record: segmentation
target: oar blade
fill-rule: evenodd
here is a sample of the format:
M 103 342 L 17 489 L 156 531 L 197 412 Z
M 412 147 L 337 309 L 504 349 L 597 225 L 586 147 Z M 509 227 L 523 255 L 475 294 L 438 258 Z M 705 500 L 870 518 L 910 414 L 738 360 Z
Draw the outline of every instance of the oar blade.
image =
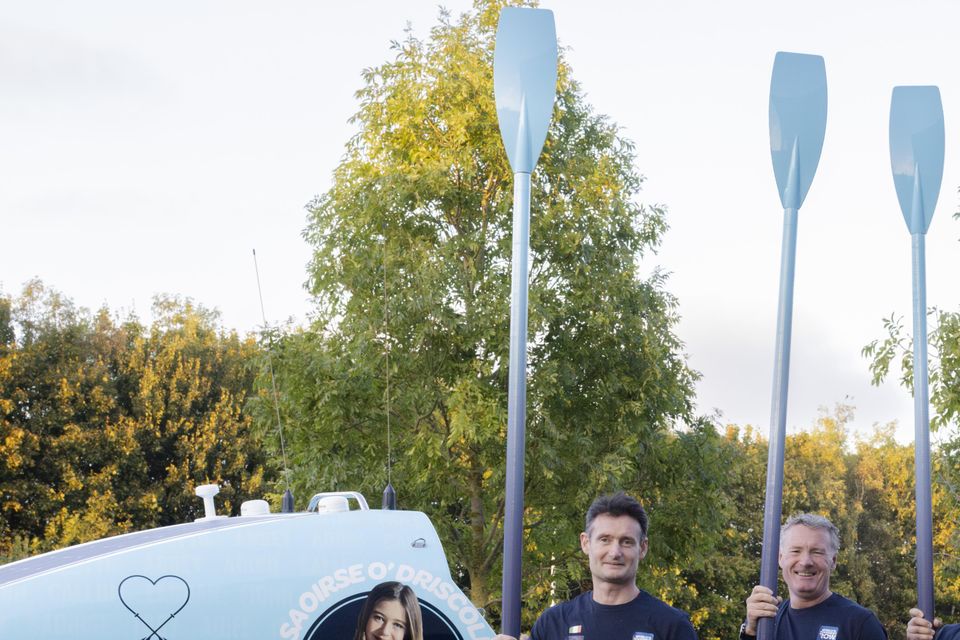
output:
M 494 87 L 497 112 L 501 136 L 512 168 L 515 173 L 532 173 L 543 146 L 552 115 L 556 90 L 558 53 L 553 11 L 539 9 L 504 7 L 499 18 L 494 57 Z
M 944 117 L 939 89 L 935 86 L 899 86 L 894 88 L 891 102 L 889 135 L 891 162 L 894 182 L 902 214 L 911 234 L 925 234 L 931 222 L 939 195 L 943 174 L 945 142 Z
M 825 133 L 827 113 L 827 86 L 824 60 L 821 56 L 784 52 L 777 52 L 775 59 L 771 83 L 769 111 L 770 145 L 774 171 L 783 207 L 797 209 L 801 206 L 815 175 L 821 154 Z

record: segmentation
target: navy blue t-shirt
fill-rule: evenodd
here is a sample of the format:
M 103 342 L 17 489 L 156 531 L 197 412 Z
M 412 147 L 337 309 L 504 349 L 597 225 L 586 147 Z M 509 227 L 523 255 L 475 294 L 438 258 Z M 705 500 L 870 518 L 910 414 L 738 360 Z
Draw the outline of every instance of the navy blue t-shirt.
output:
M 591 591 L 552 607 L 544 612 L 534 624 L 531 634 L 531 640 L 697 640 L 697 635 L 686 613 L 672 607 L 641 590 L 635 600 L 619 605 L 605 605 L 597 603 L 593 600 Z
M 779 640 L 886 640 L 887 636 L 886 632 L 873 612 L 844 597 L 834 593 L 822 603 L 809 608 L 795 609 L 789 607 L 789 601 L 783 602 L 776 616 L 774 639 Z

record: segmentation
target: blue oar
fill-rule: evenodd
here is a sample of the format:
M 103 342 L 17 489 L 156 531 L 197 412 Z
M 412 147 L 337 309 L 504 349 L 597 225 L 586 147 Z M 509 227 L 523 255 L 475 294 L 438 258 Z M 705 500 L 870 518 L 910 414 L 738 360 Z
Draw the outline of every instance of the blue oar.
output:
M 524 495 L 525 399 L 529 225 L 530 205 L 530 177 L 541 152 L 552 116 L 556 89 L 558 52 L 553 14 L 548 10 L 507 7 L 501 11 L 497 32 L 494 59 L 494 89 L 500 132 L 514 175 L 511 325 L 509 364 L 508 418 L 502 609 L 502 633 L 516 637 L 520 635 L 521 563 Z
M 915 422 L 916 567 L 918 590 L 918 606 L 929 621 L 934 617 L 932 541 L 932 519 L 928 395 L 925 261 L 925 236 L 935 210 L 942 179 L 945 146 L 944 119 L 939 90 L 936 86 L 900 86 L 894 88 L 891 103 L 889 136 L 892 172 L 900 207 L 912 239 L 913 309 L 914 332 L 913 349 L 913 386 Z
M 816 171 L 823 145 L 827 111 L 827 91 L 824 61 L 820 56 L 778 52 L 775 59 L 771 84 L 769 112 L 770 144 L 774 171 L 784 212 L 780 283 L 767 474 L 760 584 L 776 592 L 780 525 L 781 515 L 785 432 L 792 321 L 793 291 L 796 250 L 796 232 L 798 213 Z M 770 637 L 773 619 L 761 617 L 758 627 L 758 640 Z

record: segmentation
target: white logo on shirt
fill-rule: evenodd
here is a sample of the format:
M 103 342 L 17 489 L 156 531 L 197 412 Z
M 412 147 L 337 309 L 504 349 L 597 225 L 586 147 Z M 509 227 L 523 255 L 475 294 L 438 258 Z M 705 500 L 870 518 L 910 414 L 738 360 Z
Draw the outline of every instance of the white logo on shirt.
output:
M 837 640 L 839 631 L 838 627 L 825 626 L 821 626 L 821 627 L 817 636 L 818 640 Z

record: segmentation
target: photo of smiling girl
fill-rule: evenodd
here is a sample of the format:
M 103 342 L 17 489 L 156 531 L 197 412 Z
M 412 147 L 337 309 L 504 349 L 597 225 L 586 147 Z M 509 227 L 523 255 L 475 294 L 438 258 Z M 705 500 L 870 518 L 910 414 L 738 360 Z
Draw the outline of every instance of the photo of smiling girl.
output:
M 369 593 L 359 616 L 353 640 L 423 640 L 423 627 L 419 602 L 413 589 L 399 582 L 392 581 L 382 583 L 374 587 Z

